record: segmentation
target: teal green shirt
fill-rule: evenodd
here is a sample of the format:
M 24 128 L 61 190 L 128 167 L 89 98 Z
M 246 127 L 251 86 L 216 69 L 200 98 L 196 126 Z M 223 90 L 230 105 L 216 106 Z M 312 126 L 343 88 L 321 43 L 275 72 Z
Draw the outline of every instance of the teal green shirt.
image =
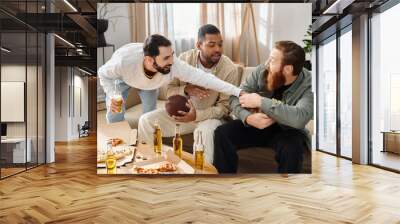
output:
M 265 83 L 265 73 L 266 69 L 264 65 L 259 65 L 254 72 L 249 75 L 244 83 L 239 87 L 243 90 L 249 93 L 257 93 L 262 96 L 261 111 L 273 119 L 284 128 L 294 128 L 303 130 L 309 138 L 309 145 L 311 145 L 311 138 L 308 131 L 305 128 L 306 124 L 313 118 L 313 107 L 314 99 L 312 89 L 312 81 L 311 74 L 308 70 L 304 69 L 303 70 L 289 88 L 284 91 L 281 101 L 275 99 L 271 99 L 273 92 L 267 90 Z M 246 124 L 246 119 L 251 113 L 250 111 L 240 106 L 238 97 L 232 96 L 230 98 L 230 105 L 235 116 L 242 120 L 243 123 Z

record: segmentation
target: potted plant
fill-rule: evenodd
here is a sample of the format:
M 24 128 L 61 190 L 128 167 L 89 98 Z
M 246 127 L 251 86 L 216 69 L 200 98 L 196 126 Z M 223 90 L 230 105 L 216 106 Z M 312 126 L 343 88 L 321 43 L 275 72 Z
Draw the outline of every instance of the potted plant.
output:
M 310 24 L 307 30 L 305 36 L 304 34 L 305 39 L 302 40 L 304 44 L 303 50 L 304 49 L 306 55 L 306 59 L 304 67 L 311 71 L 311 61 L 312 43 L 312 27 Z
M 115 28 L 119 18 L 129 19 L 130 17 L 116 15 L 112 16 L 108 15 L 112 12 L 123 6 L 110 5 L 107 3 L 103 3 L 100 7 L 98 11 L 97 28 L 97 37 L 98 47 L 104 47 L 108 45 L 106 40 L 105 37 L 105 33 L 108 29 L 110 23 L 113 30 L 115 33 Z
M 103 47 L 107 46 L 107 43 L 104 35 L 108 28 L 109 21 L 106 18 L 106 16 L 109 11 L 107 7 L 108 6 L 107 3 L 105 3 L 100 7 L 97 22 L 97 43 L 98 47 Z

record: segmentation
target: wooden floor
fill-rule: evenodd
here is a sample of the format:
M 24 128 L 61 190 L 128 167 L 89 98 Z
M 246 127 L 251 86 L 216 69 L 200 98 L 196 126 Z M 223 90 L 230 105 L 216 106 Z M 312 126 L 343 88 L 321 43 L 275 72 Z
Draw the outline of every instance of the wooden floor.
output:
M 1 168 L 1 176 L 2 178 L 5 177 L 21 172 L 25 171 L 26 170 L 25 167 L 23 168 Z
M 173 177 L 97 176 L 95 164 L 96 158 L 96 144 L 94 136 L 80 141 L 57 145 L 55 164 L 39 167 L 0 181 L 0 223 L 178 223 L 386 223 L 400 223 L 400 175 L 368 166 L 352 165 L 350 161 L 317 152 L 313 153 L 313 175 L 295 175 L 285 178 L 278 175 L 250 175 L 210 177 Z
M 400 154 L 397 154 L 389 152 L 382 152 L 378 150 L 377 150 L 373 152 L 373 163 L 378 165 L 386 167 L 397 170 L 400 170 Z

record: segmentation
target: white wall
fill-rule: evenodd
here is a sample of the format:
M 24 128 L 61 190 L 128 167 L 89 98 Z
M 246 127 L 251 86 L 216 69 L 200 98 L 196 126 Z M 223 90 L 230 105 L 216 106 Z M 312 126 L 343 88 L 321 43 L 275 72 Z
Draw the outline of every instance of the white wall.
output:
M 129 9 L 130 11 L 129 3 L 119 3 L 117 4 L 107 4 L 107 10 L 108 12 L 104 18 L 109 20 L 109 24 L 108 29 L 105 33 L 105 38 L 106 36 L 107 43 L 116 45 L 116 49 L 127 43 L 131 42 L 131 31 L 130 16 Z M 99 18 L 99 10 L 105 3 L 97 3 L 98 13 Z
M 276 41 L 286 40 L 290 40 L 295 42 L 301 46 L 305 46 L 302 41 L 305 37 L 304 36 L 308 28 L 312 23 L 311 3 L 253 3 L 255 22 L 256 22 L 257 36 L 259 44 L 260 63 L 264 63 L 267 59 L 273 46 Z M 250 42 L 248 51 L 253 53 L 249 53 L 249 65 L 253 66 L 257 65 L 256 45 L 254 43 L 254 33 L 252 27 L 252 23 L 250 18 L 249 26 L 251 27 L 248 35 L 250 35 L 249 40 Z M 241 52 L 247 52 L 246 51 L 246 44 L 241 44 Z M 241 53 L 241 61 L 246 62 L 245 54 Z M 244 10 L 242 10 L 242 18 L 244 15 Z
M 68 137 L 68 115 L 69 117 L 68 110 L 68 102 L 69 98 L 68 91 L 69 86 L 68 67 L 56 67 L 55 70 L 55 126 L 56 124 L 55 131 L 55 141 L 67 141 Z
M 108 12 L 104 18 L 109 20 L 109 24 L 108 29 L 105 33 L 105 37 L 108 44 L 112 44 L 115 45 L 115 50 L 126 44 L 131 42 L 131 29 L 129 7 L 130 3 L 119 3 L 117 4 L 107 4 L 107 10 Z M 97 48 L 97 60 L 98 68 L 106 62 L 110 58 L 113 53 L 112 47 L 107 47 L 103 48 Z M 98 97 L 98 101 L 104 101 L 104 93 L 98 78 L 97 85 Z M 100 16 L 100 9 L 105 3 L 98 3 L 97 7 L 98 19 Z
M 78 70 L 70 67 L 56 67 L 56 80 L 55 84 L 56 88 L 55 95 L 55 122 L 56 126 L 55 141 L 68 141 L 78 138 L 78 124 L 83 125 L 88 119 L 88 78 Z M 79 100 L 77 91 L 75 91 L 80 89 L 80 95 L 81 93 L 80 103 L 76 100 Z M 79 105 L 81 105 L 82 114 L 79 113 Z

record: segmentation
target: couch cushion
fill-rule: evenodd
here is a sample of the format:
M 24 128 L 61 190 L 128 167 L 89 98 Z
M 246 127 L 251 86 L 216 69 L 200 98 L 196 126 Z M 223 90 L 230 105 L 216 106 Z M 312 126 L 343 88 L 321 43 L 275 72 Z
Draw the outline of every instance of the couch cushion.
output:
M 138 127 L 138 123 L 139 119 L 143 112 L 142 109 L 142 104 L 138 104 L 128 109 L 125 114 L 125 118 L 133 129 L 137 129 Z M 157 103 L 157 108 L 164 108 L 165 104 L 166 101 L 158 100 Z
M 249 75 L 257 68 L 255 67 L 244 67 L 243 70 L 241 78 L 241 84 L 245 82 L 245 81 L 248 76 Z
M 128 94 L 128 96 L 126 100 L 126 108 L 130 108 L 141 103 L 140 97 L 139 97 L 138 93 L 138 89 L 134 88 L 130 88 Z
M 161 100 L 167 100 L 167 90 L 168 84 L 161 86 L 159 90 L 159 95 L 158 99 Z
M 244 68 L 243 65 L 237 64 L 235 64 L 236 69 L 237 69 L 238 75 L 238 79 L 240 82 Z M 240 83 L 239 84 L 240 86 Z

